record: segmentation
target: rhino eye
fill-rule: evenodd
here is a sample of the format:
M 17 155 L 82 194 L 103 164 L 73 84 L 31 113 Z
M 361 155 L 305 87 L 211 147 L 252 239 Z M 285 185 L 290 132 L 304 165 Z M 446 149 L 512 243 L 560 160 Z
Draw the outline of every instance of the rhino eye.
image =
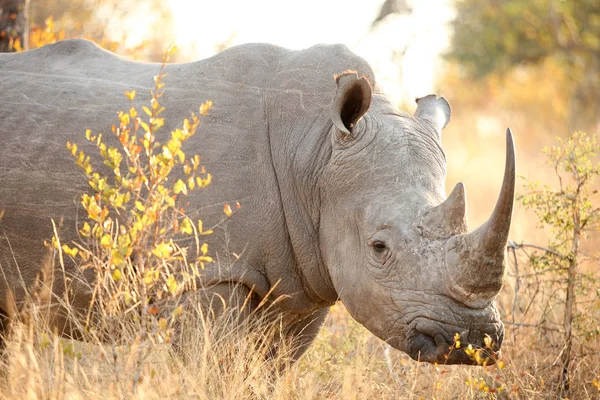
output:
M 378 240 L 375 240 L 372 244 L 373 247 L 376 252 L 380 253 L 386 250 L 387 248 L 386 244 L 382 241 Z

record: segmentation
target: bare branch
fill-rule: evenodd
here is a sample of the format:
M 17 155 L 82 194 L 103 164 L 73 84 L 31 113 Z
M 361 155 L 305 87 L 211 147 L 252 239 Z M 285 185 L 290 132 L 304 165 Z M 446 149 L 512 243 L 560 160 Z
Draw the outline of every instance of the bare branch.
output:
M 518 277 L 521 278 L 527 278 L 529 277 L 542 275 L 548 272 L 552 272 L 565 271 L 569 268 L 564 267 L 560 267 L 558 268 L 549 268 L 537 271 L 532 273 L 519 275 Z M 515 277 L 518 275 L 514 275 L 509 274 L 507 275 Z
M 544 251 L 544 252 L 548 253 L 565 260 L 568 259 L 567 257 L 562 255 L 559 253 L 548 248 L 532 244 L 522 243 L 518 244 L 514 242 L 510 241 L 509 240 L 508 248 L 519 249 L 528 248 L 532 248 Z
M 562 333 L 562 329 L 548 327 L 541 324 L 520 323 L 516 322 L 504 321 L 504 324 L 513 326 L 518 327 L 535 328 L 537 329 L 549 331 Z

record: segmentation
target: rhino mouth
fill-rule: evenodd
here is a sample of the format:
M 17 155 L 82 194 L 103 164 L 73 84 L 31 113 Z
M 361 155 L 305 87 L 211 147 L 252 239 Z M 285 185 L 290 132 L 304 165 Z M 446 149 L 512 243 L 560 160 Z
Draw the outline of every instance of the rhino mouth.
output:
M 435 321 L 422 318 L 417 318 L 410 323 L 405 340 L 405 352 L 412 358 L 417 361 L 441 364 L 492 365 L 501 357 L 500 349 L 504 336 L 504 328 L 502 324 L 488 324 L 472 329 L 462 329 Z

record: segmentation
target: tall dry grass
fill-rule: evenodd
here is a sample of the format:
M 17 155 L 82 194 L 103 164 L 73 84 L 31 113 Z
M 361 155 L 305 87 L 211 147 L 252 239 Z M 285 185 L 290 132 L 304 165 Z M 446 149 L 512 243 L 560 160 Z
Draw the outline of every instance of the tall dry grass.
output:
M 119 342 L 82 342 L 61 338 L 45 324 L 44 308 L 30 310 L 33 317 L 16 323 L 7 339 L 0 381 L 0 397 L 8 399 L 67 399 L 160 398 L 239 399 L 364 399 L 449 399 L 514 398 L 539 399 L 554 398 L 559 350 L 549 342 L 540 341 L 538 330 L 508 325 L 502 363 L 487 367 L 450 366 L 416 363 L 403 354 L 390 348 L 349 317 L 342 305 L 338 303 L 333 309 L 316 341 L 300 361 L 290 366 L 291 344 L 280 339 L 278 322 L 270 319 L 248 319 L 238 325 L 235 311 L 214 319 L 208 318 L 200 308 L 189 310 L 179 347 L 164 343 L 134 343 L 134 338 L 121 337 Z M 600 394 L 597 381 L 600 371 L 600 354 L 589 355 L 577 361 L 572 373 L 573 398 L 598 398 Z M 510 302 L 510 287 L 500 296 L 500 302 Z M 270 350 L 274 344 L 280 349 L 273 358 Z M 143 346 L 145 357 L 139 362 L 139 355 Z

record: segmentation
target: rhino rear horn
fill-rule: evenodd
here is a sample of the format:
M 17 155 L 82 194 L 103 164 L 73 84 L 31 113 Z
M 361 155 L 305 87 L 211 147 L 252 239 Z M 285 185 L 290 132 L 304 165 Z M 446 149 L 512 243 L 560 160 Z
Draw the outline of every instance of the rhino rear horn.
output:
M 363 76 L 359 78 L 356 71 L 346 71 L 340 75 L 336 75 L 335 77 L 338 88 L 332 104 L 331 117 L 333 123 L 340 136 L 345 139 L 355 136 L 352 133 L 355 124 L 360 120 L 370 107 L 372 94 L 371 86 L 367 78 Z
M 459 182 L 445 201 L 437 206 L 430 209 L 422 216 L 422 226 L 424 231 L 424 235 L 429 237 L 436 238 L 448 237 L 454 235 L 461 234 L 467 232 L 466 203 L 465 189 L 463 184 Z
M 451 109 L 449 104 L 444 97 L 437 98 L 433 93 L 424 97 L 416 99 L 417 104 L 417 108 L 414 115 L 416 118 L 425 119 L 432 123 L 440 137 L 442 131 L 448 124 L 451 118 Z

